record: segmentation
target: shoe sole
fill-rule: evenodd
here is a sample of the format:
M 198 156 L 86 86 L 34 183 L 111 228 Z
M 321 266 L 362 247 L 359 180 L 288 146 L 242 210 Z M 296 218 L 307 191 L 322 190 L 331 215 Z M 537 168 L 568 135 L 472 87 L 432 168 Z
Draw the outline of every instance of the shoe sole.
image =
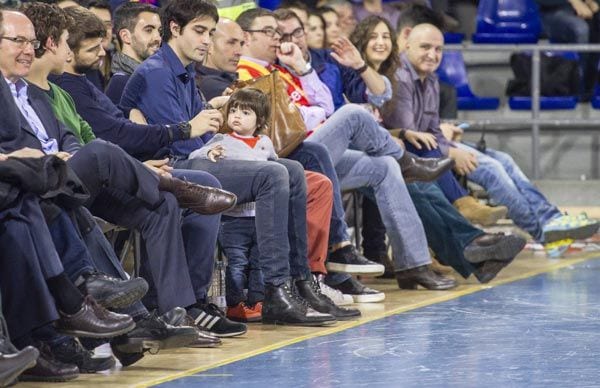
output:
M 489 260 L 502 261 L 510 261 L 526 246 L 526 240 L 520 236 L 508 235 L 502 240 L 505 242 L 490 246 L 477 248 L 477 254 L 471 254 L 469 250 L 465 250 L 464 255 L 467 261 L 474 264 L 478 264 Z
M 100 364 L 95 368 L 83 368 L 78 366 L 79 368 L 80 373 L 87 374 L 91 374 L 106 370 L 112 369 L 116 364 L 115 360 L 111 357 L 110 359 L 105 360 L 105 362 L 101 364 Z
M 351 295 L 354 301 L 354 303 L 376 303 L 385 300 L 385 294 L 383 293 L 378 293 L 380 294 L 360 295 Z
M 185 346 L 188 348 L 214 348 L 218 347 L 222 345 L 222 342 L 215 342 L 215 343 L 208 344 L 210 343 L 202 344 L 196 344 L 192 343 Z
M 314 327 L 329 326 L 333 325 L 338 321 L 336 320 L 322 322 L 304 323 L 294 323 L 277 320 L 273 320 L 265 319 L 263 317 L 262 324 L 276 325 L 289 326 L 299 326 Z
M 148 286 L 147 285 L 143 287 L 141 286 L 129 291 L 122 291 L 102 300 L 96 299 L 99 304 L 108 309 L 122 309 L 128 307 L 134 303 L 138 301 L 146 294 L 148 290 Z
M 482 284 L 486 284 L 493 280 L 502 270 L 503 269 L 510 264 L 513 260 L 508 260 L 510 261 L 498 261 L 495 263 L 498 267 L 496 272 L 492 274 L 488 273 L 484 274 L 485 275 L 478 277 L 476 274 L 475 276 L 480 283 Z
M 259 322 L 263 319 L 262 318 L 261 316 L 246 319 L 240 318 L 235 317 L 227 316 L 228 319 L 235 322 L 244 323 L 250 323 Z
M 26 370 L 31 368 L 35 366 L 39 353 L 37 350 L 30 352 L 29 358 L 26 364 L 21 366 L 21 367 L 7 373 L 0 374 L 0 386 L 7 386 L 14 385 L 17 381 L 18 376 L 22 374 Z
M 19 376 L 18 380 L 22 382 L 29 382 L 27 381 L 34 382 L 65 382 L 73 380 L 79 377 L 79 373 L 76 374 L 53 377 L 35 376 L 23 375 Z
M 124 353 L 139 353 L 148 350 L 152 353 L 162 350 L 181 348 L 185 347 L 192 343 L 197 338 L 196 335 L 182 335 L 170 337 L 164 340 L 152 340 L 141 338 L 128 338 L 126 342 L 115 344 L 117 346 L 118 350 Z
M 385 271 L 385 267 L 382 265 L 359 265 L 343 264 L 328 262 L 326 265 L 327 270 L 333 272 L 340 272 L 357 275 L 364 275 L 377 276 L 382 275 Z
M 245 330 L 236 332 L 228 333 L 217 333 L 213 331 L 209 331 L 210 334 L 220 338 L 228 338 L 242 335 L 246 333 L 247 333 L 247 329 Z
M 578 228 L 572 229 L 555 231 L 551 231 L 544 233 L 544 243 L 546 244 L 557 241 L 566 239 L 581 240 L 588 238 L 594 235 L 598 230 L 600 224 L 596 223 L 594 224 L 586 225 Z
M 336 320 L 341 321 L 345 321 L 356 320 L 361 318 L 362 314 L 357 314 L 359 315 L 347 316 L 335 316 Z
M 89 332 L 85 331 L 77 330 L 65 330 L 60 328 L 56 328 L 56 330 L 63 334 L 72 336 L 76 337 L 95 338 L 111 338 L 119 336 L 127 333 L 134 329 L 136 326 L 135 322 L 132 322 L 131 325 L 126 328 L 117 331 L 106 333 Z

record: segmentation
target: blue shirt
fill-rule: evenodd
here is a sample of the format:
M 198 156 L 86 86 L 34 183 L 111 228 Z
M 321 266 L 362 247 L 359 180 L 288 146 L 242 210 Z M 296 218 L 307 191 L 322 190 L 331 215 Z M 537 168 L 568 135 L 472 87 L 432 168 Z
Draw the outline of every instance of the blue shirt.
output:
M 150 124 L 165 124 L 191 121 L 203 108 L 202 101 L 194 80 L 195 74 L 193 63 L 185 67 L 168 44 L 163 44 L 161 48 L 153 55 L 140 64 L 127 82 L 121 98 L 120 106 L 125 112 L 137 107 L 142 112 Z M 199 138 L 172 142 L 171 150 L 173 155 L 186 158 L 193 151 L 200 148 L 212 137 L 212 133 L 208 133 Z
M 57 153 L 59 150 L 57 140 L 49 137 L 43 124 L 39 117 L 31 105 L 28 98 L 28 85 L 23 79 L 19 79 L 15 84 L 6 79 L 12 94 L 14 100 L 21 113 L 26 120 L 40 142 L 44 153 L 49 154 Z

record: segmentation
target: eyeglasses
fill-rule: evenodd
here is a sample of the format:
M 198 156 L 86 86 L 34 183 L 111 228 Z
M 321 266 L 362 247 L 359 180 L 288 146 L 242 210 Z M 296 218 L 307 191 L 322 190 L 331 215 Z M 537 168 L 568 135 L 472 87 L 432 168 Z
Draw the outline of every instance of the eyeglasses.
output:
M 276 34 L 280 36 L 281 38 L 282 34 L 279 30 L 271 28 L 272 27 L 268 27 L 260 30 L 244 30 L 247 32 L 252 32 L 250 33 L 259 32 L 264 34 L 268 37 L 273 38 L 275 35 Z
M 40 45 L 40 41 L 35 39 L 31 40 L 21 37 L 10 37 L 2 36 L 4 37 L 0 37 L 0 40 L 5 39 L 11 41 L 16 44 L 19 48 L 24 49 L 28 43 L 31 45 L 33 49 L 39 49 Z
M 304 27 L 299 27 L 296 29 L 288 34 L 281 34 L 281 41 L 289 41 L 293 38 L 300 38 L 304 36 L 305 32 L 303 28 Z

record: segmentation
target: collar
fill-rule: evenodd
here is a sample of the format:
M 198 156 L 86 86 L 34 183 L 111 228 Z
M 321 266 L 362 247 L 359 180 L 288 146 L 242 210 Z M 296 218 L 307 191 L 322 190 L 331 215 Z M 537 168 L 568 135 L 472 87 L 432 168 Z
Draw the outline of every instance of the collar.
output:
M 243 59 L 247 61 L 253 62 L 263 66 L 263 67 L 267 68 L 272 65 L 271 63 L 258 59 L 246 56 L 241 56 L 241 59 Z
M 411 79 L 414 81 L 421 81 L 420 77 L 409 60 L 405 53 L 401 53 L 400 56 L 401 61 L 408 70 L 411 75 Z M 436 79 L 436 75 L 433 73 L 424 78 L 424 82 L 427 81 L 432 81 Z
M 140 64 L 137 60 L 121 52 L 115 52 L 112 57 L 111 70 L 114 73 L 120 72 L 126 74 L 131 75 Z
M 159 50 L 159 51 L 170 68 L 176 76 L 178 78 L 185 84 L 194 79 L 195 72 L 194 69 L 194 62 L 190 63 L 188 66 L 184 67 L 182 62 L 177 56 L 174 51 L 169 45 L 170 44 L 164 43 Z
M 27 82 L 23 79 L 22 78 L 18 79 L 15 83 L 6 78 L 4 78 L 10 89 L 13 96 L 18 96 L 22 94 L 23 93 L 27 94 L 28 86 Z
M 219 78 L 222 78 L 230 80 L 232 82 L 237 80 L 238 76 L 237 72 L 232 72 L 234 73 L 224 71 L 217 69 L 207 67 L 199 63 L 197 63 L 195 67 L 196 72 L 201 75 L 208 76 L 215 76 Z

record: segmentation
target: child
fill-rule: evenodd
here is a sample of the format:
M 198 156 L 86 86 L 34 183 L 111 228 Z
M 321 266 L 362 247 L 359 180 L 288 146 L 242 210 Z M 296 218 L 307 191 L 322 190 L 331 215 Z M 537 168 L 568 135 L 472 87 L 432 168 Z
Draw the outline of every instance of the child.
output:
M 264 294 L 264 285 L 258 259 L 255 224 L 255 203 L 244 203 L 223 214 L 219 236 L 219 242 L 228 261 L 226 272 L 226 299 L 228 307 L 227 315 L 229 319 L 245 322 L 260 321 Z M 229 134 L 217 134 L 202 148 L 193 152 L 189 157 L 207 159 L 216 162 L 222 158 L 234 160 L 254 160 L 259 161 L 276 160 L 277 156 L 271 141 L 267 136 L 258 134 L 264 130 L 270 114 L 270 104 L 266 95 L 258 89 L 246 88 L 235 91 L 229 100 L 226 113 L 228 126 L 233 132 Z M 247 296 L 244 295 L 244 288 L 248 289 Z

